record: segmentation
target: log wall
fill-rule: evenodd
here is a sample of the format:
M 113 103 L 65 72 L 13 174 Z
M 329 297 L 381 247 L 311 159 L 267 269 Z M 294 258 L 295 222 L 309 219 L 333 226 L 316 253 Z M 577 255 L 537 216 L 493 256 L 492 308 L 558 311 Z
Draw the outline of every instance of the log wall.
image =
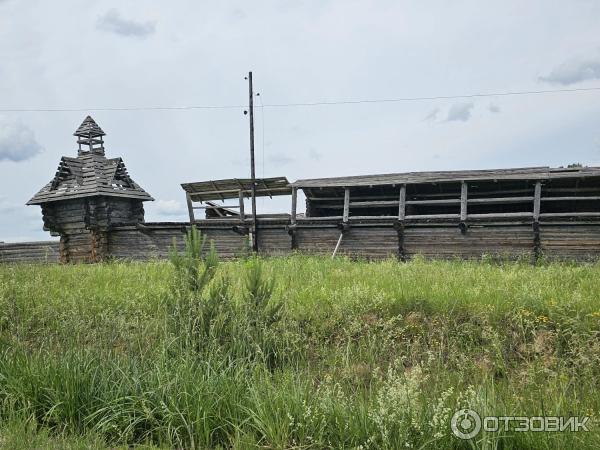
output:
M 4 243 L 0 243 L 0 263 L 57 263 L 59 260 L 59 241 L 40 241 L 38 242 Z
M 259 245 L 259 250 L 261 254 L 272 256 L 286 254 L 290 253 L 292 246 L 292 237 L 287 231 L 284 226 L 276 226 L 278 227 L 260 228 L 257 233 L 257 238 Z
M 534 245 L 534 233 L 531 225 L 523 225 L 507 226 L 492 225 L 488 226 L 470 226 L 464 235 L 457 226 L 424 227 L 409 227 L 405 228 L 404 244 L 405 254 L 410 257 L 420 254 L 427 258 L 446 259 L 458 258 L 467 259 L 478 259 L 485 255 L 492 255 L 507 259 L 528 258 L 533 257 Z
M 448 224 L 413 224 L 400 227 L 395 223 L 351 226 L 344 231 L 338 254 L 358 258 L 380 259 L 389 257 L 410 258 L 419 255 L 433 259 L 480 259 L 483 255 L 495 256 L 505 259 L 524 258 L 534 260 L 538 255 L 550 260 L 590 261 L 600 259 L 600 223 L 580 223 L 540 224 L 538 233 L 532 224 L 498 224 L 472 225 L 463 233 L 459 227 Z M 107 233 L 108 254 L 110 258 L 133 260 L 143 260 L 168 257 L 174 238 L 179 249 L 183 250 L 185 233 L 190 223 L 147 223 L 134 225 L 112 227 Z M 259 252 L 265 256 L 284 255 L 293 251 L 331 256 L 342 231 L 335 221 L 309 224 L 290 230 L 287 220 L 259 227 L 258 236 Z M 210 220 L 198 223 L 198 228 L 213 242 L 220 257 L 225 259 L 247 254 L 248 236 L 231 224 Z M 31 242 L 33 243 L 0 244 L 0 262 L 54 262 L 59 261 L 59 242 Z M 75 241 L 89 242 L 89 235 L 70 235 L 71 252 L 77 247 Z
M 587 261 L 600 259 L 600 224 L 570 224 L 568 225 L 544 225 L 540 226 L 540 239 L 542 255 L 551 260 L 564 260 Z
M 125 226 L 116 227 L 109 233 L 108 250 L 110 257 L 120 259 L 142 260 L 156 258 L 167 258 L 173 245 L 174 239 L 180 252 L 184 250 L 184 236 L 189 223 L 146 223 L 143 227 Z M 212 241 L 218 254 L 222 258 L 231 258 L 241 255 L 245 250 L 247 238 L 229 228 L 200 228 L 203 234 L 207 235 L 207 242 Z

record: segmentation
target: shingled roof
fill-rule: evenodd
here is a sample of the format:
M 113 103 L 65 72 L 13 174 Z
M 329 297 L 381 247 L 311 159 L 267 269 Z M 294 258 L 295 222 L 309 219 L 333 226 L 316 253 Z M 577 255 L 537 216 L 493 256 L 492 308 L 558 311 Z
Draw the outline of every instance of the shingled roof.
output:
M 78 157 L 62 157 L 54 178 L 28 201 L 26 205 L 33 205 L 56 201 L 95 196 L 107 196 L 129 198 L 144 201 L 155 200 L 130 178 L 122 158 L 106 158 L 103 151 L 79 151 Z M 77 137 L 81 128 L 87 128 L 83 131 L 88 134 L 93 127 L 92 135 L 99 136 L 98 132 L 104 134 L 98 125 L 88 115 L 76 133 Z

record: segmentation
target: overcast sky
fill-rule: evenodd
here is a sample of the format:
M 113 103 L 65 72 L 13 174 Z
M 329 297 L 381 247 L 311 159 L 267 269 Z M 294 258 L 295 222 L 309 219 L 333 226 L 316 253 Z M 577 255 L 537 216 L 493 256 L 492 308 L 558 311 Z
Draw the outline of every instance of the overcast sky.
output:
M 200 105 L 239 105 L 247 102 L 246 71 L 253 70 L 258 105 L 347 100 L 447 96 L 475 93 L 600 87 L 600 3 L 596 1 L 360 1 L 258 1 L 248 2 L 150 1 L 0 0 L 0 109 L 139 107 Z M 600 91 L 344 105 L 263 108 L 256 111 L 257 175 L 286 176 L 291 180 L 313 177 L 426 170 L 464 169 L 600 163 Z M 187 216 L 181 182 L 248 176 L 248 122 L 242 108 L 175 111 L 89 111 L 106 133 L 107 157 L 122 156 L 131 176 L 157 200 L 146 206 L 146 221 L 185 220 Z M 45 239 L 39 208 L 23 204 L 53 176 L 61 156 L 76 156 L 74 132 L 87 112 L 1 112 L 0 117 L 0 241 Z M 274 202 L 258 201 L 263 211 L 289 207 L 287 198 Z

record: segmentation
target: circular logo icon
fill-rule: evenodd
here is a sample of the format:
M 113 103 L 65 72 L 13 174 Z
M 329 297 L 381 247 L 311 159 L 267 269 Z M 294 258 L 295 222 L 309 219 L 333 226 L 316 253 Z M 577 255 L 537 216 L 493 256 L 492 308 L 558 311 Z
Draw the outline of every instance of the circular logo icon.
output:
M 481 419 L 478 413 L 469 409 L 463 409 L 456 411 L 451 420 L 451 428 L 454 435 L 461 439 L 467 440 L 476 436 L 481 431 Z

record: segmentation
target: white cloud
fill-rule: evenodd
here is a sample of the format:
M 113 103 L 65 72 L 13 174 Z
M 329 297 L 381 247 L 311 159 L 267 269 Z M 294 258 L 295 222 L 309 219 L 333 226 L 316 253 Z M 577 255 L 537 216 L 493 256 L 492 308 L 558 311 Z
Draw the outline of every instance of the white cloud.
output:
M 569 85 L 588 80 L 600 79 L 600 55 L 583 58 L 572 58 L 557 66 L 546 76 L 539 77 L 539 81 L 547 82 L 552 84 Z
M 175 200 L 158 200 L 154 202 L 147 203 L 147 209 L 161 216 L 178 216 L 187 214 L 187 210 L 182 203 Z
M 100 30 L 114 33 L 123 36 L 128 36 L 144 38 L 154 33 L 156 29 L 156 23 L 151 21 L 141 22 L 122 18 L 119 12 L 115 9 L 111 9 L 98 19 L 97 24 L 97 28 Z
M 34 157 L 42 151 L 42 146 L 36 141 L 34 133 L 28 126 L 19 121 L 11 121 L 0 118 L 0 161 L 7 160 L 17 162 L 24 161 Z
M 446 121 L 468 121 L 471 117 L 471 112 L 474 106 L 472 102 L 466 103 L 457 103 L 452 105 L 449 110 Z

